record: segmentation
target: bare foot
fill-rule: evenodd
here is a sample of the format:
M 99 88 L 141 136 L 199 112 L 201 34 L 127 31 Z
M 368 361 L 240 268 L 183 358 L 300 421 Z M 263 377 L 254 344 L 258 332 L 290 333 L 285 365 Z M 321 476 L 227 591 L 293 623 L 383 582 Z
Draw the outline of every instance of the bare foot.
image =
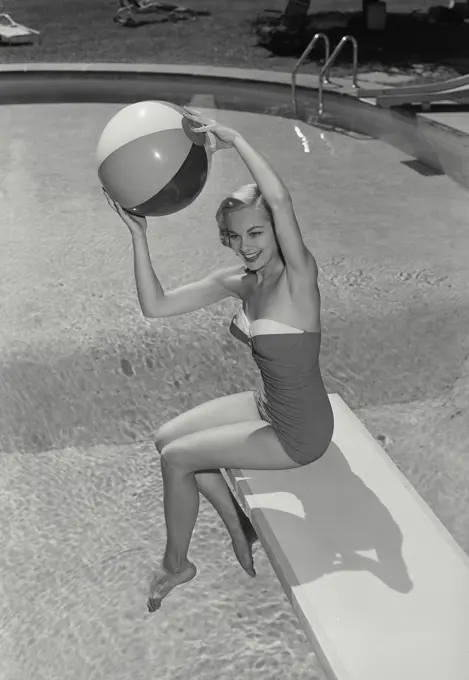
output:
M 259 539 L 252 523 L 247 516 L 243 522 L 242 521 L 242 526 L 246 539 L 248 543 L 251 548 L 255 542 L 259 540 Z
M 232 534 L 232 543 L 234 552 L 238 561 L 243 568 L 250 576 L 255 577 L 256 573 L 254 568 L 252 550 L 252 543 L 255 542 L 248 539 L 244 531 L 241 531 L 236 534 Z
M 161 565 L 157 570 L 151 581 L 149 597 L 147 605 L 150 612 L 153 612 L 160 608 L 163 598 L 167 596 L 172 589 L 177 586 L 187 582 L 195 577 L 197 572 L 195 565 L 189 561 L 187 565 L 179 572 L 174 573 L 167 570 Z

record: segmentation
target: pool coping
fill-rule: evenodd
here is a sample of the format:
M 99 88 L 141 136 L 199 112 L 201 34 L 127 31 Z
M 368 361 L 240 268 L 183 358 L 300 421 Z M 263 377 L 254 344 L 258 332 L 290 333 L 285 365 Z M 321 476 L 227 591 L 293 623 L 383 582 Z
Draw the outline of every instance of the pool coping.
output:
M 202 65 L 157 64 L 137 63 L 102 62 L 85 63 L 73 62 L 48 62 L 46 63 L 32 63 L 0 64 L 0 73 L 23 72 L 39 72 L 50 73 L 59 72 L 100 73 L 104 72 L 113 73 L 145 73 L 154 74 L 196 76 L 210 78 L 227 79 L 291 85 L 292 74 L 284 71 L 270 71 L 259 69 Z M 387 74 L 376 72 L 359 74 L 358 81 L 362 80 L 364 84 L 379 84 L 382 88 L 392 87 L 393 81 L 402 83 L 405 77 L 401 76 L 391 76 Z M 297 73 L 296 78 L 297 84 L 304 87 L 317 87 L 319 83 L 319 76 L 305 73 Z M 354 94 L 351 78 L 342 78 L 338 77 L 333 79 L 332 87 L 337 86 Z M 331 89 L 331 85 L 325 84 L 325 89 Z
M 352 130 L 366 136 L 383 140 L 431 168 L 437 174 L 445 174 L 469 189 L 469 135 L 461 126 L 453 127 L 449 115 L 448 124 L 441 121 L 442 113 L 433 118 L 431 114 L 399 109 L 386 109 L 376 106 L 373 100 L 359 99 L 350 78 L 333 78 L 331 83 L 324 83 L 325 109 L 329 110 L 334 129 Z M 282 90 L 285 101 L 281 106 L 272 107 L 271 114 L 295 118 L 290 98 L 286 104 L 286 87 L 291 91 L 292 74 L 284 71 L 271 71 L 233 67 L 203 65 L 102 62 L 88 63 L 49 62 L 45 63 L 21 63 L 0 65 L 0 80 L 12 82 L 11 76 L 31 76 L 37 82 L 41 77 L 56 76 L 63 80 L 68 75 L 92 82 L 94 77 L 103 79 L 108 75 L 118 78 L 119 74 L 129 78 L 132 74 L 158 78 L 166 78 L 166 83 L 173 76 L 193 81 L 198 79 L 233 87 L 247 85 L 252 89 L 257 83 Z M 375 72 L 359 74 L 358 85 L 377 85 L 381 88 L 392 88 L 394 84 L 402 84 L 404 77 Z M 313 109 L 319 86 L 319 75 L 297 73 L 296 80 L 298 90 L 309 95 L 308 106 Z

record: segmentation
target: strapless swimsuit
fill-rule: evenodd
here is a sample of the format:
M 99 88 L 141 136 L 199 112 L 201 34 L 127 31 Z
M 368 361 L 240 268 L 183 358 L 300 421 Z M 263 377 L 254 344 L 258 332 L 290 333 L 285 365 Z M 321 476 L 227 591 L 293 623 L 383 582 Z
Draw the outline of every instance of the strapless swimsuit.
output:
M 253 358 L 260 371 L 262 381 L 260 390 L 255 393 L 255 399 L 261 418 L 270 424 L 276 433 L 287 455 L 295 462 L 303 465 L 315 461 L 325 453 L 331 441 L 334 427 L 333 413 L 320 371 L 319 360 L 321 333 L 304 331 L 270 319 L 257 319 L 250 324 L 242 307 L 232 320 L 230 327 L 231 334 L 251 348 Z

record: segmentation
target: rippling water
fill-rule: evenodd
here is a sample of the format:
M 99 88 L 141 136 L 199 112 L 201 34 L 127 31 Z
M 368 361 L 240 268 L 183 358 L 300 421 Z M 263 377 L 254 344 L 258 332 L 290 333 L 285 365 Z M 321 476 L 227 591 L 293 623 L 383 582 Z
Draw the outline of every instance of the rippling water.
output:
M 153 448 L 147 444 L 67 450 L 27 456 L 4 455 L 1 496 L 2 511 L 2 547 L 0 560 L 3 591 L 1 634 L 3 678 L 65 679 L 114 678 L 228 678 L 237 676 L 283 678 L 287 668 L 291 678 L 315 678 L 316 661 L 262 550 L 257 553 L 257 580 L 245 576 L 230 550 L 230 541 L 215 513 L 203 503 L 190 554 L 199 567 L 199 576 L 189 585 L 175 590 L 157 614 L 149 614 L 146 608 L 147 588 L 151 571 L 164 545 L 164 532 L 161 479 Z
M 100 131 L 117 107 L 86 105 L 0 108 L 2 227 L 0 231 L 1 297 L 0 447 L 3 473 L 0 479 L 2 615 L 0 619 L 0 674 L 3 680 L 160 679 L 237 677 L 302 680 L 320 678 L 317 663 L 261 548 L 256 551 L 257 579 L 251 580 L 238 566 L 222 523 L 203 500 L 190 555 L 200 569 L 197 579 L 173 592 L 156 615 L 146 612 L 146 591 L 152 568 L 164 549 L 161 477 L 151 438 L 160 423 L 205 400 L 253 387 L 257 381 L 254 364 L 246 349 L 229 336 L 227 325 L 236 303 L 230 301 L 184 317 L 146 321 L 137 308 L 129 235 L 103 201 L 97 181 L 93 153 Z M 444 177 L 424 177 L 402 162 L 407 159 L 383 144 L 324 133 L 292 121 L 223 111 L 218 119 L 241 130 L 282 172 L 292 192 L 305 239 L 320 264 L 324 330 L 322 364 L 328 390 L 339 393 L 360 416 L 466 550 L 469 523 L 466 409 L 467 397 L 467 209 L 464 192 Z M 250 179 L 241 161 L 229 152 L 215 156 L 211 179 L 199 200 L 183 213 L 150 224 L 150 243 L 156 270 L 165 289 L 199 277 L 211 269 L 234 261 L 229 251 L 220 247 L 213 215 L 224 194 Z

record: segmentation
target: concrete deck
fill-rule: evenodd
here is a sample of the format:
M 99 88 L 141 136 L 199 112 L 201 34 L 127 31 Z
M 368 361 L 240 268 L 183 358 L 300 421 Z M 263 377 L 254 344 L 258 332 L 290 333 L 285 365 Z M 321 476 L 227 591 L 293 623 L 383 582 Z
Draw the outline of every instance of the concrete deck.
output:
M 469 136 L 469 112 L 454 112 L 449 111 L 438 113 L 434 112 L 428 113 L 419 113 L 419 116 L 423 118 L 440 124 Z

